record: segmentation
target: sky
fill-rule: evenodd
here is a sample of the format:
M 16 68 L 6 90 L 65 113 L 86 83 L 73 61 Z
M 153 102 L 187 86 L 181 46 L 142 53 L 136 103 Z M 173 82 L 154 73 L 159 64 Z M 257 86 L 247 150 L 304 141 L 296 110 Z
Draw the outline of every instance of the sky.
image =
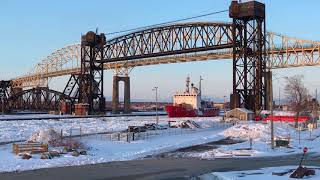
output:
M 80 0 L 30 0 L 26 1 L 18 0 L 0 0 L 0 7 L 0 79 L 10 79 L 27 72 L 45 57 L 55 50 L 80 41 L 80 36 L 88 31 L 98 28 L 99 32 L 107 33 L 179 19 L 228 9 L 231 0 L 134 0 L 92 0 L 88 1 Z M 229 97 L 232 87 L 232 64 L 231 60 L 196 62 L 140 67 L 134 68 L 130 75 L 131 81 L 131 96 L 133 100 L 154 100 L 155 94 L 152 90 L 153 86 L 158 86 L 159 100 L 168 101 L 176 91 L 184 91 L 186 75 L 190 75 L 192 81 L 198 85 L 199 76 L 203 76 L 202 89 L 204 95 L 222 101 L 224 96 Z M 298 0 L 260 0 L 266 4 L 266 16 L 267 30 L 302 39 L 315 40 L 320 40 L 320 25 L 318 21 L 318 8 L 320 4 L 319 0 L 302 1 Z M 298 74 L 303 74 L 309 91 L 313 93 L 319 85 L 320 81 L 317 76 L 320 72 L 319 67 L 305 67 L 300 68 L 275 70 L 275 74 L 279 79 L 274 82 L 274 90 L 278 97 L 278 90 L 283 97 L 283 88 L 285 80 L 280 77 Z M 227 12 L 191 21 L 216 21 L 231 22 Z M 113 72 L 107 71 L 105 75 L 105 96 L 109 99 L 112 93 L 112 80 Z M 60 90 L 64 87 L 66 77 L 51 79 L 50 88 Z M 124 84 L 120 84 L 121 89 Z M 122 91 L 119 96 L 123 96 Z

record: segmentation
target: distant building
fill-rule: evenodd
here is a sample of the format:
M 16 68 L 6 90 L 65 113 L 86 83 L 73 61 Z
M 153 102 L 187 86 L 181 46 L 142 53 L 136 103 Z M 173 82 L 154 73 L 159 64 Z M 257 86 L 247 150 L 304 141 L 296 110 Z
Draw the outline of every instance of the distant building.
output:
M 254 118 L 254 112 L 244 108 L 236 108 L 231 110 L 226 113 L 226 118 L 236 118 L 242 120 L 253 120 Z
M 212 103 L 214 107 L 216 107 L 220 109 L 224 109 L 225 108 L 225 104 L 223 103 Z

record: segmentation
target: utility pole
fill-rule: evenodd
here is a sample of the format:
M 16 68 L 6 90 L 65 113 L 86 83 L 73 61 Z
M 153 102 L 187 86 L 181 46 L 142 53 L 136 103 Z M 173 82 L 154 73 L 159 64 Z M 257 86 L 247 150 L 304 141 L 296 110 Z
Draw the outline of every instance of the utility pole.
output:
M 154 87 L 153 89 L 156 93 L 156 98 L 155 96 L 156 104 L 156 124 L 158 125 L 159 124 L 158 111 L 158 96 L 157 91 L 158 87 Z

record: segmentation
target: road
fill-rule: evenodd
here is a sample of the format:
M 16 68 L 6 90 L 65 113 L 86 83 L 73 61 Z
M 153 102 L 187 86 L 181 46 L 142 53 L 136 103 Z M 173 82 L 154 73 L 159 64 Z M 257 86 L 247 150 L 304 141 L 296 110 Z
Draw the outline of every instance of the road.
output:
M 0 180 L 24 180 L 28 179 L 37 180 L 74 180 L 99 180 L 106 179 L 119 180 L 140 179 L 144 180 L 153 179 L 189 179 L 189 177 L 195 177 L 207 173 L 217 171 L 249 170 L 258 168 L 275 166 L 298 165 L 301 155 L 290 155 L 290 156 L 251 158 L 243 158 L 206 160 L 190 159 L 175 159 L 169 158 L 147 159 L 128 161 L 114 162 L 90 165 L 44 169 L 30 171 L 7 173 L 0 174 Z M 313 155 L 307 156 L 306 165 L 320 166 L 320 157 Z

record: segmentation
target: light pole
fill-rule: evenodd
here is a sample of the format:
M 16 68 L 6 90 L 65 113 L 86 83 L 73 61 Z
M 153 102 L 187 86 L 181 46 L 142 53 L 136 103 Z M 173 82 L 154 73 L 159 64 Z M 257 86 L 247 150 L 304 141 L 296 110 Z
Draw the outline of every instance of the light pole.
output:
M 279 92 L 278 97 L 279 95 L 278 99 L 279 97 L 278 101 L 279 101 L 278 107 L 279 105 L 278 109 L 280 110 L 281 108 L 281 104 L 280 91 L 280 85 L 279 87 Z
M 225 118 L 226 114 L 226 96 L 222 96 L 224 97 L 224 113 L 223 120 Z
M 158 125 L 159 124 L 158 111 L 158 94 L 157 93 L 158 87 L 154 87 L 153 90 L 154 91 L 156 92 L 156 98 L 155 96 L 156 104 L 156 124 Z
M 270 95 L 269 93 L 270 99 L 269 103 L 270 111 L 270 116 L 271 132 L 271 148 L 274 149 L 274 128 L 273 113 L 274 115 L 273 110 L 273 85 L 272 72 L 270 67 L 269 71 L 270 73 L 270 77 L 269 77 L 271 81 L 269 84 L 269 86 L 270 90 L 269 88 Z M 274 80 L 280 79 L 281 77 L 277 78 Z M 282 78 L 286 78 L 286 79 L 289 77 L 282 77 Z M 280 95 L 280 91 L 279 89 L 279 93 Z
M 273 88 L 272 83 L 273 85 L 272 78 L 272 72 L 270 68 L 269 70 L 269 76 L 270 80 L 269 87 L 269 91 L 270 95 L 269 93 L 270 100 L 269 101 L 270 113 L 270 117 L 271 133 L 271 149 L 274 149 L 274 129 L 273 114 Z

